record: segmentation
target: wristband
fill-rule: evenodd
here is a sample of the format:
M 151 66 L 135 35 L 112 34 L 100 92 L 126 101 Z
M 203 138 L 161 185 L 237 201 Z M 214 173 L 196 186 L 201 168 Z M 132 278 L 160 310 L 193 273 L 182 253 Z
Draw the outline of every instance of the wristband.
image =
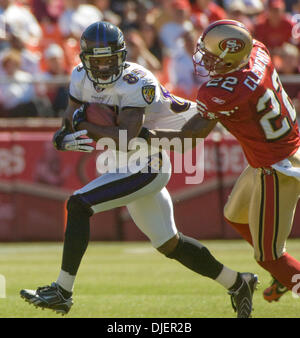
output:
M 62 143 L 65 136 L 71 133 L 72 133 L 71 126 L 69 120 L 65 119 L 64 122 L 63 126 L 57 131 L 55 133 L 52 140 L 54 147 L 58 150 L 64 150 L 62 146 Z
M 77 131 L 80 123 L 86 121 L 86 109 L 88 105 L 89 104 L 83 104 L 79 109 L 75 110 L 74 114 L 73 112 L 72 125 L 74 130 Z
M 150 136 L 151 134 L 148 128 L 144 127 L 143 126 L 139 134 L 138 133 L 138 137 L 145 139 L 148 142 L 150 140 Z

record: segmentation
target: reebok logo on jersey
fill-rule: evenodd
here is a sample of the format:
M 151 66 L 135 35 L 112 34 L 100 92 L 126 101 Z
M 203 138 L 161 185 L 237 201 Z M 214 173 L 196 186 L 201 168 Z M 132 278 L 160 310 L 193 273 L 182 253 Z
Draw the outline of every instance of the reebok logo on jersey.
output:
M 142 87 L 142 95 L 145 101 L 149 104 L 151 104 L 153 101 L 155 97 L 155 86 L 153 85 L 147 85 Z

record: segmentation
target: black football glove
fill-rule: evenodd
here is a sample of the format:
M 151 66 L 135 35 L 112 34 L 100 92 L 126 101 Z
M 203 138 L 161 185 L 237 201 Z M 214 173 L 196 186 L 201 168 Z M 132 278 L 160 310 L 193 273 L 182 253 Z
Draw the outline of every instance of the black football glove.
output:
M 54 134 L 53 139 L 53 143 L 54 147 L 58 150 L 66 151 L 67 150 L 71 151 L 90 152 L 94 150 L 94 146 L 86 145 L 93 142 L 93 140 L 88 138 L 82 138 L 80 137 L 87 134 L 87 130 L 83 130 L 73 133 L 70 126 L 70 121 L 66 120 L 64 125 Z
M 63 126 L 58 130 L 54 133 L 52 141 L 54 146 L 57 150 L 64 150 L 62 145 L 64 137 L 67 135 L 72 133 L 70 122 L 66 119 L 64 122 Z

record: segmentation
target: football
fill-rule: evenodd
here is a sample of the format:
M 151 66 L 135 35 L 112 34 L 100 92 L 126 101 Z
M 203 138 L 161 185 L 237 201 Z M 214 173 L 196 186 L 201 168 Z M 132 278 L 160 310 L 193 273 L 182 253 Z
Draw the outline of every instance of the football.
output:
M 117 121 L 117 116 L 116 112 L 111 108 L 113 107 L 104 104 L 94 103 L 90 103 L 87 105 L 86 112 L 86 118 L 88 122 L 103 126 L 112 126 L 116 125 Z

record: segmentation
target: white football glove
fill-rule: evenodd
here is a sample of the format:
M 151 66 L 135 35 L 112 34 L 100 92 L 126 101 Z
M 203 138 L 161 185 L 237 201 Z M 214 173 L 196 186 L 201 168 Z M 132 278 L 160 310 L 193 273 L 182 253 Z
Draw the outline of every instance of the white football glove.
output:
M 88 134 L 87 130 L 81 130 L 79 131 L 65 135 L 62 141 L 61 146 L 61 150 L 73 151 L 88 152 L 92 152 L 95 148 L 89 144 L 93 142 L 93 140 L 89 138 L 81 138 L 81 136 Z

